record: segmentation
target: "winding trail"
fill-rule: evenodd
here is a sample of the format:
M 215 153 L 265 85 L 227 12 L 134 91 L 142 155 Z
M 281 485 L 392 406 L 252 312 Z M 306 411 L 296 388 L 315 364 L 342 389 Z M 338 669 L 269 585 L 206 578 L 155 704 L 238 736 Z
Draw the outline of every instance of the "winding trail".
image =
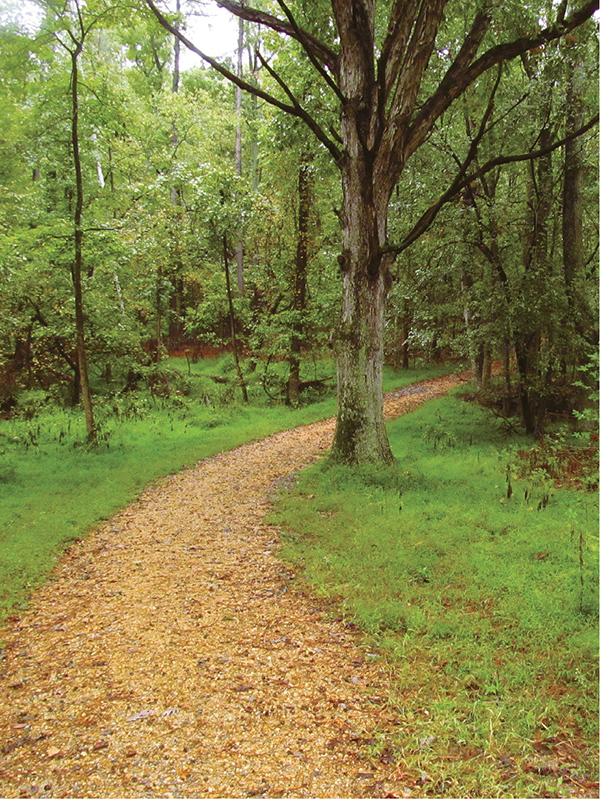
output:
M 321 602 L 304 594 L 291 582 L 292 571 L 278 559 L 278 530 L 264 520 L 275 483 L 319 457 L 330 446 L 334 423 L 329 420 L 288 431 L 207 459 L 154 485 L 132 504 L 67 552 L 48 583 L 35 593 L 29 610 L 0 631 L 4 644 L 0 664 L 0 797 L 324 797 L 403 796 L 402 764 L 384 763 L 372 746 L 400 724 L 397 711 L 387 703 L 389 677 L 383 664 L 372 658 L 352 628 L 328 617 Z M 386 414 L 396 417 L 467 379 L 462 375 L 422 382 L 386 396 Z

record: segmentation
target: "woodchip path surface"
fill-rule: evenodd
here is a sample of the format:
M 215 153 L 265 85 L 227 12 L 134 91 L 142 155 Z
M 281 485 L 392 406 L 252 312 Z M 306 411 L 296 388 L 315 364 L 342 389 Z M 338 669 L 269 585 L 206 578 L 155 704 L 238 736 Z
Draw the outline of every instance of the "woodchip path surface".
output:
M 369 745 L 402 722 L 387 701 L 388 679 L 384 664 L 372 658 L 354 631 L 328 616 L 322 606 L 291 583 L 291 569 L 278 559 L 278 531 L 264 520 L 275 483 L 315 459 L 330 446 L 334 422 L 330 420 L 285 432 L 207 459 L 154 485 L 132 504 L 67 552 L 49 582 L 35 593 L 29 610 L 0 630 L 4 644 L 0 664 L 0 797 L 321 797 L 404 796 L 401 764 L 384 764 Z M 386 413 L 396 416 L 445 391 L 462 378 L 457 376 L 418 384 L 387 396 Z

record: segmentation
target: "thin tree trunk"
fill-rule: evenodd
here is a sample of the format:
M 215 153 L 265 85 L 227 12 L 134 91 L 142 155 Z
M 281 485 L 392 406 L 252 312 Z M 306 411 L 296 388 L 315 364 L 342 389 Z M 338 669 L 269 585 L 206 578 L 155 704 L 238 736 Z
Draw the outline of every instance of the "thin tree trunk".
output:
M 489 390 L 491 381 L 492 365 L 492 348 L 490 342 L 485 342 L 483 346 L 483 358 L 481 382 L 481 389 L 485 392 Z
M 155 330 L 156 334 L 156 343 L 154 355 L 154 360 L 156 363 L 160 363 L 163 348 L 162 333 L 162 293 L 163 275 L 162 266 L 160 263 L 157 270 L 156 287 L 156 295 L 155 299 L 156 305 L 156 326 Z
M 173 244 L 173 262 L 170 276 L 169 317 L 169 325 L 168 340 L 170 348 L 177 346 L 184 329 L 183 313 L 184 309 L 183 294 L 184 290 L 183 271 L 183 264 L 181 255 L 180 230 L 180 221 L 183 214 L 180 188 L 174 183 L 171 187 L 171 203 L 175 210 L 176 217 L 171 230 L 171 237 Z M 174 43 L 174 55 L 172 89 L 172 94 L 178 94 L 180 86 L 180 41 L 175 36 Z M 171 143 L 175 152 L 179 144 L 179 137 L 175 118 L 172 125 Z M 176 12 L 179 16 L 181 9 L 181 1 L 177 0 L 176 5 Z
M 536 432 L 535 399 L 532 395 L 529 385 L 531 372 L 529 355 L 532 348 L 532 341 L 517 340 L 515 343 L 515 349 L 517 365 L 519 376 L 519 396 L 522 418 L 526 433 L 533 436 Z
M 82 219 L 84 198 L 83 191 L 83 182 L 79 143 L 78 59 L 83 46 L 79 44 L 71 54 L 72 67 L 71 84 L 72 112 L 72 144 L 76 181 L 76 199 L 74 219 L 75 253 L 72 272 L 75 300 L 75 317 L 77 352 L 81 398 L 84 409 L 86 424 L 87 439 L 94 442 L 96 438 L 96 429 L 89 381 L 84 329 L 84 316 L 82 278 L 83 258 L 83 236 Z
M 402 366 L 404 370 L 408 370 L 410 366 L 409 359 L 410 352 L 409 349 L 410 323 L 410 319 L 406 317 L 403 320 L 402 335 L 403 339 L 402 344 Z
M 293 315 L 289 362 L 289 374 L 287 383 L 286 404 L 291 405 L 297 404 L 299 391 L 301 354 L 304 330 L 304 322 L 303 317 L 306 307 L 307 272 L 308 258 L 308 230 L 310 210 L 312 198 L 310 156 L 302 155 L 300 161 L 298 179 L 298 234 L 293 285 L 294 296 L 292 305 Z
M 237 339 L 235 329 L 235 318 L 229 268 L 228 244 L 226 235 L 223 235 L 223 254 L 229 312 L 231 341 L 236 369 L 243 396 L 244 402 L 248 402 L 248 398 L 247 389 L 241 368 L 239 357 L 239 352 Z
M 181 45 L 180 40 L 176 37 L 174 37 L 174 59 L 173 70 L 172 93 L 176 94 L 179 90 L 180 74 L 180 49 Z M 179 16 L 181 9 L 181 5 L 180 0 L 176 0 L 176 12 Z M 179 18 L 177 21 L 177 27 L 179 27 Z
M 584 261 L 583 250 L 583 200 L 581 191 L 583 174 L 582 151 L 582 142 L 577 138 L 565 144 L 564 157 L 563 210 L 562 217 L 563 259 L 564 278 L 568 299 L 572 302 L 572 285 L 574 277 L 581 273 Z M 567 60 L 566 134 L 572 133 L 582 125 L 584 108 L 582 97 L 584 88 L 583 67 L 574 46 L 569 49 Z
M 236 145 L 235 149 L 236 171 L 238 176 L 242 176 L 242 90 L 238 85 L 236 88 L 236 115 L 237 119 L 236 132 Z M 244 252 L 241 225 L 240 227 L 236 247 L 236 258 L 237 288 L 241 297 L 244 293 Z M 241 79 L 243 75 L 244 21 L 240 16 L 238 26 L 237 70 L 237 76 Z
M 503 374 L 505 386 L 505 395 L 503 409 L 505 416 L 508 416 L 510 411 L 512 399 L 511 366 L 511 344 L 509 339 L 507 338 L 504 342 Z
M 478 355 L 474 340 L 474 333 L 472 329 L 471 320 L 472 315 L 470 303 L 470 296 L 468 293 L 463 303 L 463 316 L 467 338 L 471 367 L 475 376 L 478 376 L 478 363 L 477 359 Z M 471 273 L 464 268 L 461 273 L 461 291 L 466 294 L 472 287 L 474 282 Z M 477 387 L 479 390 L 479 381 Z

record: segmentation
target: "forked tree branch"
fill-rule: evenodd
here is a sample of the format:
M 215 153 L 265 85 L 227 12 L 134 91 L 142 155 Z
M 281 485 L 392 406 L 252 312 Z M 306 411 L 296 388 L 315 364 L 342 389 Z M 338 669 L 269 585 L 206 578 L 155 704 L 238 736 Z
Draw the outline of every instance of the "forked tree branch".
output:
M 403 64 L 399 69 L 395 86 L 390 87 L 391 101 L 389 111 L 384 112 L 380 132 L 380 139 L 382 146 L 379 150 L 379 170 L 386 185 L 386 192 L 388 196 L 401 173 L 405 160 L 403 152 L 406 132 L 418 93 L 429 63 L 447 0 L 432 0 L 422 3 L 414 23 L 412 34 L 407 46 Z
M 310 43 L 307 38 L 306 33 L 301 30 L 287 5 L 283 0 L 276 0 L 288 18 L 289 22 L 296 34 L 296 38 L 303 48 L 315 68 L 333 90 L 340 101 L 344 103 L 344 98 L 337 84 L 328 72 L 323 67 L 315 55 Z
M 434 203 L 427 210 L 399 244 L 388 244 L 382 248 L 382 253 L 393 253 L 397 255 L 407 249 L 427 231 L 434 221 L 442 207 L 455 197 L 460 191 L 481 178 L 496 167 L 511 163 L 530 161 L 543 157 L 569 142 L 583 135 L 597 124 L 599 120 L 599 115 L 597 115 L 576 131 L 544 148 L 526 153 L 507 156 L 500 156 L 489 160 L 480 168 L 466 177 L 460 177 L 466 171 L 463 167 L 447 191 Z M 479 133 L 474 142 L 481 139 Z M 466 161 L 472 162 L 473 158 L 469 159 L 470 153 Z
M 418 149 L 425 139 L 435 122 L 448 108 L 476 79 L 496 64 L 516 58 L 530 50 L 556 40 L 585 22 L 598 10 L 598 0 L 589 0 L 581 8 L 566 19 L 560 20 L 531 37 L 523 37 L 491 48 L 471 64 L 474 53 L 468 58 L 461 58 L 464 46 L 433 94 L 424 105 L 414 120 L 408 133 L 405 148 L 407 158 Z M 472 33 L 476 30 L 474 22 Z
M 303 120 L 305 123 L 318 139 L 330 152 L 336 162 L 341 158 L 341 152 L 337 146 L 325 133 L 316 121 L 300 104 L 291 90 L 280 76 L 271 67 L 258 50 L 255 50 L 256 54 L 262 65 L 283 90 L 290 100 L 295 111 L 295 116 Z
M 326 134 L 310 114 L 298 103 L 289 89 L 278 75 L 267 64 L 262 57 L 258 54 L 263 64 L 292 101 L 292 105 L 282 102 L 272 95 L 240 78 L 217 61 L 199 50 L 180 30 L 170 23 L 157 7 L 152 0 L 145 0 L 148 6 L 154 14 L 161 25 L 184 44 L 187 48 L 196 54 L 227 79 L 243 90 L 260 98 L 290 115 L 302 119 L 329 151 L 336 161 L 340 160 L 341 152 L 335 144 Z
M 154 3 L 153 0 L 144 0 L 157 19 L 162 26 L 185 45 L 190 50 L 195 53 L 218 72 L 235 85 L 277 107 L 281 110 L 296 116 L 296 109 L 292 106 L 283 103 L 268 93 L 249 83 L 240 78 L 217 61 L 204 53 L 191 42 L 180 30 L 170 23 Z

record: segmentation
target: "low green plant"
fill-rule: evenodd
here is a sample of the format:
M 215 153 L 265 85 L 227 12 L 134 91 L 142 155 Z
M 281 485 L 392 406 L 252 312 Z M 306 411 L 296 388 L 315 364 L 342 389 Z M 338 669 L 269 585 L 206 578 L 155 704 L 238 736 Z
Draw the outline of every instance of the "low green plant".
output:
M 297 564 L 305 581 L 365 632 L 367 645 L 387 658 L 397 689 L 390 702 L 397 711 L 401 732 L 386 743 L 403 763 L 409 783 L 423 793 L 438 796 L 547 796 L 573 781 L 588 785 L 597 779 L 598 508 L 596 494 L 553 486 L 507 471 L 517 451 L 532 444 L 524 438 L 509 439 L 490 413 L 451 396 L 427 404 L 390 424 L 389 432 L 397 463 L 396 475 L 365 475 L 323 462 L 302 473 L 294 490 L 280 497 L 276 518 L 285 535 L 284 556 Z
M 591 406 L 580 411 L 573 412 L 577 419 L 591 430 L 598 431 L 598 406 L 600 399 L 600 354 L 596 349 L 590 356 L 588 363 L 578 368 L 582 376 L 582 380 L 576 381 L 574 385 L 582 389 L 586 392 L 588 400 Z

